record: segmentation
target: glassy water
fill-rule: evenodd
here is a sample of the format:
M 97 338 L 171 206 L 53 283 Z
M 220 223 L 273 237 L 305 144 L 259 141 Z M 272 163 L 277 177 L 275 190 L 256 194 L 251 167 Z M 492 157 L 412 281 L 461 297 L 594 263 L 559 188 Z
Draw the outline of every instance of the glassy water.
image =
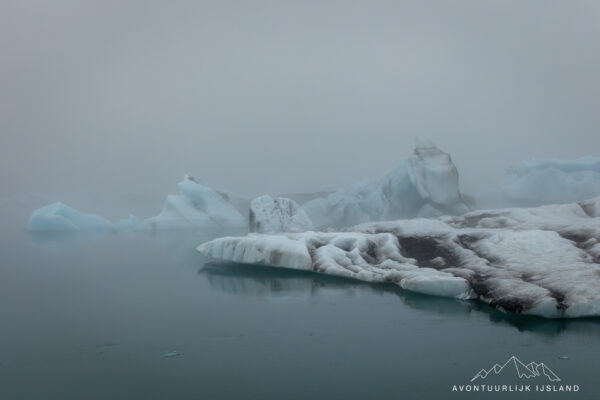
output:
M 194 249 L 199 243 L 230 232 L 175 232 L 156 235 L 138 234 L 32 236 L 21 230 L 4 228 L 0 235 L 0 399 L 146 399 L 346 399 L 535 398 L 596 399 L 600 393 L 597 370 L 600 359 L 600 321 L 594 320 L 557 321 L 507 316 L 480 304 L 411 294 L 390 285 L 375 285 L 303 272 L 228 264 L 208 264 Z M 543 362 L 561 378 L 560 385 L 579 385 L 578 393 L 453 393 L 452 385 L 466 385 L 478 371 L 506 361 L 513 354 L 523 361 Z M 502 384 L 549 384 L 544 377 L 531 382 L 508 373 L 502 376 Z

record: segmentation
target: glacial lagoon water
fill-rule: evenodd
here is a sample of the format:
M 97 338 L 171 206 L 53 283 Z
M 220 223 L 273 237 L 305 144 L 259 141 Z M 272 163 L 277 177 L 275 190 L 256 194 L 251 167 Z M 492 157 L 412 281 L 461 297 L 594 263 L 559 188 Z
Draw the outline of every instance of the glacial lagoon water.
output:
M 194 246 L 215 236 L 240 232 L 178 232 L 93 235 L 31 235 L 18 228 L 4 227 L 0 234 L 0 399 L 120 400 L 155 399 L 349 399 L 534 398 L 596 399 L 600 393 L 597 367 L 600 363 L 600 321 L 596 319 L 560 321 L 504 315 L 482 304 L 410 294 L 392 285 L 375 285 L 309 273 L 231 264 L 208 264 Z M 550 382 L 545 378 L 519 379 L 513 370 L 479 383 L 531 386 L 532 392 L 457 392 L 460 384 L 465 389 L 475 374 L 515 355 L 524 362 L 544 362 L 562 381 Z M 535 385 L 546 385 L 578 387 L 579 392 L 535 392 Z

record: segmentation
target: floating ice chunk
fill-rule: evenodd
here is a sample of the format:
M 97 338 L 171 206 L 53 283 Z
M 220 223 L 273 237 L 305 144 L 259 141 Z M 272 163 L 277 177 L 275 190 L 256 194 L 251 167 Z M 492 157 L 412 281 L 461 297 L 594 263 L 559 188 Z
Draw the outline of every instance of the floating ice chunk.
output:
M 62 203 L 57 202 L 38 209 L 33 212 L 27 224 L 27 230 L 32 231 L 63 231 L 114 230 L 115 226 L 108 220 L 100 216 L 82 213 L 77 210 Z
M 189 175 L 185 175 L 184 180 L 178 184 L 180 195 L 169 195 L 160 214 L 154 217 L 146 219 L 144 223 L 154 230 L 169 229 L 210 228 L 235 227 L 241 227 L 246 225 L 246 220 L 232 204 L 226 198 L 209 187 L 201 184 Z
M 133 215 L 114 224 L 102 217 L 95 215 L 85 214 L 61 203 L 55 203 L 41 208 L 33 212 L 26 229 L 33 231 L 61 231 L 68 230 L 72 231 L 87 230 L 135 230 L 148 227 L 154 230 L 167 229 L 205 228 L 210 229 L 242 227 L 246 226 L 247 221 L 229 200 L 228 196 L 199 183 L 191 176 L 185 175 L 184 180 L 178 184 L 180 195 L 169 195 L 160 214 L 142 222 Z M 236 199 L 240 204 L 242 199 Z
M 200 245 L 197 249 L 208 257 L 241 263 L 300 269 L 373 282 L 392 282 L 408 290 L 439 296 L 461 298 L 476 298 L 504 311 L 554 318 L 568 318 L 600 315 L 600 255 L 597 247 L 600 240 L 600 217 L 596 213 L 600 204 L 599 197 L 584 202 L 524 209 L 518 208 L 471 212 L 461 216 L 393 221 L 363 224 L 343 232 L 308 232 L 221 238 Z
M 511 198 L 539 204 L 560 203 L 579 201 L 600 195 L 600 158 L 590 156 L 572 160 L 551 159 L 545 160 L 532 160 L 524 161 L 513 167 L 507 173 L 505 185 L 505 192 Z
M 445 153 L 430 143 L 418 142 L 413 155 L 402 160 L 399 165 L 383 177 L 359 183 L 349 191 L 339 190 L 325 198 L 320 198 L 309 201 L 303 207 L 314 224 L 320 227 L 337 227 L 353 225 L 365 222 L 402 218 L 411 218 L 419 215 L 428 216 L 465 213 L 469 210 L 458 187 L 458 172 L 449 155 Z
M 299 232 L 313 229 L 313 225 L 306 213 L 294 200 L 288 198 L 278 197 L 272 197 L 268 195 L 264 195 L 257 198 L 253 199 L 250 205 L 249 219 L 250 223 L 250 231 L 262 233 L 287 232 Z
M 178 351 L 174 350 L 170 351 L 166 351 L 163 355 L 164 358 L 168 358 L 177 357 L 181 355 Z

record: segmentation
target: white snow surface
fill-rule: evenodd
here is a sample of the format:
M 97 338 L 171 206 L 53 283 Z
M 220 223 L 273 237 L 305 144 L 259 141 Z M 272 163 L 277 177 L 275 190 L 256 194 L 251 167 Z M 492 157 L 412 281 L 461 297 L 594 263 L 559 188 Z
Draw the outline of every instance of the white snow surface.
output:
M 244 237 L 225 237 L 202 244 L 197 249 L 210 258 L 235 262 L 307 270 L 371 282 L 392 282 L 407 290 L 434 295 L 464 299 L 478 299 L 504 311 L 536 315 L 549 318 L 570 318 L 600 315 L 600 197 L 583 202 L 524 209 L 517 208 L 470 212 L 462 216 L 447 216 L 434 219 L 414 219 L 362 224 L 346 231 L 273 234 L 250 234 Z
M 184 180 L 178 183 L 180 195 L 168 195 L 162 212 L 156 216 L 144 220 L 144 224 L 154 230 L 173 229 L 206 228 L 241 227 L 246 225 L 246 220 L 224 195 L 218 193 L 209 187 L 198 182 L 191 176 L 185 175 Z
M 449 155 L 431 143 L 418 141 L 413 155 L 402 160 L 399 165 L 383 177 L 359 183 L 350 190 L 341 189 L 324 198 L 320 198 L 309 201 L 303 207 L 314 224 L 320 227 L 334 227 L 349 226 L 365 222 L 422 216 L 434 216 L 446 214 L 460 214 L 469 211 L 459 190 L 458 179 L 458 172 Z
M 30 231 L 76 231 L 99 230 L 110 231 L 116 229 L 115 225 L 103 217 L 91 214 L 85 214 L 75 209 L 60 202 L 56 202 L 40 208 L 34 211 L 30 217 L 26 228 Z
M 588 156 L 572 160 L 553 159 L 543 160 L 532 160 L 524 161 L 511 168 L 506 175 L 505 190 L 506 195 L 511 198 L 541 204 L 574 202 L 600 195 L 600 158 Z
M 289 232 L 299 232 L 313 229 L 313 224 L 303 209 L 292 199 L 281 197 L 273 197 L 269 195 L 263 195 L 252 200 L 250 204 L 249 219 L 250 231 L 262 233 Z

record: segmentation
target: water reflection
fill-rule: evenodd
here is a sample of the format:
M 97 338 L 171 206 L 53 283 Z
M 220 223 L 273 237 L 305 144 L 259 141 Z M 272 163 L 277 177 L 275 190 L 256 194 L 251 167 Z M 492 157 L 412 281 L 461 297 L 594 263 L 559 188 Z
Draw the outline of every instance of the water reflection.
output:
M 229 263 L 225 264 L 217 263 L 207 263 L 198 271 L 207 281 L 213 287 L 224 292 L 239 295 L 265 297 L 310 297 L 322 291 L 340 291 L 347 295 L 353 295 L 359 292 L 368 291 L 372 293 L 381 293 L 381 287 L 377 288 L 364 282 L 325 275 L 316 274 L 311 272 L 269 267 Z
M 354 280 L 323 275 L 310 272 L 260 266 L 253 266 L 231 263 L 208 263 L 197 272 L 206 279 L 211 286 L 226 293 L 237 295 L 267 297 L 311 297 L 321 292 L 330 291 L 343 292 L 348 295 L 372 295 L 376 293 L 391 293 L 399 297 L 403 304 L 412 309 L 446 317 L 468 319 L 474 315 L 487 317 L 492 324 L 511 327 L 519 331 L 527 331 L 549 337 L 557 336 L 566 331 L 600 335 L 600 318 L 570 319 L 547 319 L 539 317 L 504 313 L 478 301 L 467 301 L 424 295 L 403 290 L 394 284 L 373 284 Z
M 594 333 L 600 337 L 600 318 L 554 319 L 549 319 L 533 316 L 504 313 L 492 308 L 486 304 L 473 301 L 474 309 L 484 312 L 489 315 L 489 320 L 496 325 L 508 325 L 513 327 L 520 331 L 532 331 L 549 337 L 558 335 L 567 331 L 572 332 L 578 332 L 586 335 Z

